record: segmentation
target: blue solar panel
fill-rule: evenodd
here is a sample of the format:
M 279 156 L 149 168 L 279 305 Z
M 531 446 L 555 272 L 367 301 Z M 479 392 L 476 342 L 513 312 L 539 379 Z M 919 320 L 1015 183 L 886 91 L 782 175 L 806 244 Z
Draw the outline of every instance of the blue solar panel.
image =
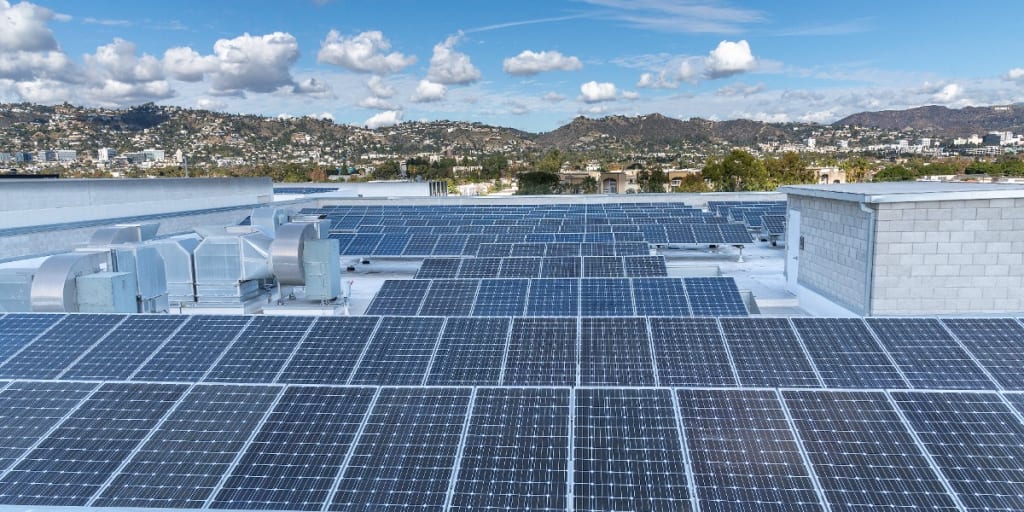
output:
M 503 385 L 554 386 L 571 386 L 576 384 L 577 356 L 577 320 L 573 318 L 514 318 L 513 322 L 503 381 Z
M 538 258 L 524 258 L 516 257 L 514 258 L 504 258 L 501 263 L 500 269 L 497 277 L 508 278 L 539 278 L 542 260 Z
M 840 319 L 794 318 L 793 323 L 826 386 L 842 388 L 907 388 L 907 384 L 860 319 Z
M 258 509 L 319 510 L 327 499 L 352 441 L 367 412 L 374 394 L 373 388 L 289 387 L 223 483 L 210 506 L 220 509 Z
M 546 252 L 546 244 L 540 243 L 517 243 L 512 245 L 509 256 L 516 257 L 524 257 L 537 258 L 544 257 Z
M 631 280 L 634 301 L 637 315 L 644 316 L 690 316 L 690 311 L 686 293 L 686 289 L 681 278 L 637 278 Z
M 499 275 L 502 258 L 472 258 L 463 260 L 459 273 L 459 278 L 477 278 L 475 279 L 496 277 Z
M 893 392 L 892 396 L 923 444 L 958 496 L 965 509 L 1015 511 L 1024 510 L 1024 495 L 1021 491 L 1024 473 L 1024 425 L 1006 404 L 996 394 L 982 393 L 927 393 Z
M 656 384 L 646 322 L 643 318 L 630 317 L 618 318 L 581 318 L 580 323 L 580 384 L 584 386 L 652 386 Z
M 722 318 L 721 325 L 738 374 L 741 386 L 766 387 L 817 387 L 821 385 L 787 320 L 783 318 Z
M 737 382 L 723 338 L 714 319 L 700 318 L 651 318 L 649 321 L 655 362 L 657 367 L 659 382 L 661 386 L 736 386 Z
M 95 384 L 60 382 L 14 382 L 0 393 L 0 472 L 7 469 L 65 416 L 95 388 Z
M 360 511 L 405 510 L 412 508 L 442 509 L 445 503 L 469 401 L 469 390 L 464 388 L 383 388 L 352 450 L 352 455 L 340 476 L 330 510 Z
M 670 511 L 687 510 L 690 505 L 686 468 L 671 393 L 668 389 L 580 389 L 576 391 L 574 479 L 575 511 L 656 510 Z
M 431 254 L 438 255 L 462 255 L 466 242 L 466 236 L 462 235 L 457 235 L 447 234 L 445 235 L 440 235 L 436 244 L 433 249 Z
M 529 280 L 515 279 L 486 279 L 481 281 L 474 307 L 472 312 L 473 316 L 515 316 L 522 315 L 526 304 L 527 292 L 530 282 Z
M 365 314 L 372 315 L 414 315 L 419 311 L 430 284 L 429 280 L 386 280 L 367 309 Z
M 207 381 L 258 383 L 273 382 L 315 321 L 315 317 L 257 316 L 245 330 L 238 340 L 231 345 L 204 379 Z
M 282 389 L 275 387 L 253 386 L 214 385 L 196 387 L 183 398 L 169 417 L 155 430 L 124 467 L 91 505 L 99 507 L 146 507 L 201 508 Z
M 577 316 L 579 312 L 579 305 L 580 289 L 579 280 L 573 279 L 531 279 L 526 310 L 526 316 Z
M 634 314 L 634 309 L 629 279 L 581 279 L 580 284 L 580 316 L 630 316 Z
M 577 278 L 582 276 L 582 259 L 578 257 L 547 257 L 542 260 L 541 271 L 539 277 L 546 278 Z
M 114 327 L 127 317 L 120 315 L 68 315 L 41 336 L 8 359 L 0 368 L 0 378 L 19 378 L 42 379 L 54 378 L 62 372 L 67 366 L 75 361 L 94 344 L 101 339 Z
M 947 492 L 942 482 L 883 392 L 829 392 L 785 391 L 784 396 L 806 451 L 833 510 L 905 509 L 934 510 L 954 510 L 958 508 Z
M 746 510 L 819 512 L 823 508 L 808 469 L 802 458 L 799 446 L 776 394 L 770 391 L 745 390 L 678 390 L 679 407 L 701 509 L 715 511 Z
M 580 256 L 616 256 L 615 248 L 615 244 L 610 242 L 606 242 L 604 243 L 586 243 L 580 244 Z
M 65 315 L 49 314 L 29 314 L 13 313 L 0 318 L 0 363 L 17 352 L 39 335 L 63 319 Z
M 567 509 L 569 443 L 569 389 L 536 389 L 482 388 L 477 393 L 454 490 L 450 509 L 468 511 L 524 510 L 561 512 Z M 508 418 L 518 418 L 513 423 Z
M 581 245 L 576 242 L 555 242 L 547 245 L 546 257 L 577 257 L 581 256 Z
M 433 254 L 433 250 L 437 242 L 437 236 L 424 234 L 415 234 L 410 237 L 403 251 L 402 255 L 420 255 L 424 256 Z
M 472 311 L 479 283 L 477 280 L 460 279 L 458 280 L 434 280 L 431 285 L 418 314 L 428 316 L 468 316 Z
M 140 365 L 156 350 L 188 319 L 183 316 L 142 315 L 130 317 L 112 331 L 66 370 L 60 377 L 67 379 L 96 380 L 124 380 L 131 376 Z
M 625 274 L 622 258 L 616 257 L 583 257 L 583 277 L 591 278 L 610 277 L 623 277 Z
M 707 277 L 705 278 L 685 278 L 684 282 L 691 311 L 694 316 L 747 316 L 748 312 L 734 280 L 728 277 Z
M 479 317 L 471 318 L 449 318 L 443 331 L 436 355 L 427 380 L 428 385 L 499 385 L 511 320 L 507 318 Z
M 456 278 L 462 261 L 462 258 L 428 258 L 423 260 L 422 264 L 415 275 L 415 279 L 435 279 Z
M 383 239 L 383 235 L 379 234 L 356 234 L 351 241 L 344 249 L 343 254 L 347 255 L 362 256 L 367 256 L 372 254 L 377 246 Z
M 484 243 L 479 245 L 476 255 L 479 258 L 500 258 L 509 257 L 511 252 L 512 247 L 512 243 Z
M 668 275 L 664 256 L 627 256 L 622 258 L 626 277 L 663 277 Z
M 420 385 L 434 355 L 445 319 L 433 317 L 383 317 L 351 380 L 353 384 L 399 385 Z
M 187 385 L 106 384 L 93 394 L 0 480 L 0 503 L 11 505 L 46 505 L 83 506 L 130 454 L 137 445 L 183 393 Z
M 943 389 L 995 389 L 995 384 L 987 378 L 981 369 L 949 334 L 936 319 L 912 319 L 868 318 L 867 322 L 884 346 L 892 356 L 909 382 L 916 388 Z
M 326 317 L 318 319 L 313 327 L 278 378 L 277 382 L 304 384 L 346 384 L 378 323 L 378 317 Z
M 397 256 L 403 254 L 405 248 L 409 241 L 410 236 L 405 234 L 385 234 L 377 246 L 373 249 L 373 255 L 386 256 Z
M 1013 319 L 986 318 L 982 319 L 946 319 L 942 321 L 949 329 L 964 345 L 975 358 L 1005 390 L 1024 390 L 1024 374 L 1021 370 L 1024 366 L 1024 328 Z
M 212 366 L 224 350 L 241 332 L 244 327 L 251 321 L 251 317 L 235 316 L 193 316 L 130 378 L 134 380 L 165 381 L 198 381 Z

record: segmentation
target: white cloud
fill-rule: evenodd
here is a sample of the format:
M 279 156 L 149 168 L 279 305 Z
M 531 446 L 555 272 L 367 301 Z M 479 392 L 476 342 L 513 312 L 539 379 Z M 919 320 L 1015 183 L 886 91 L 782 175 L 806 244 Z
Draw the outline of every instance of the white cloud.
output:
M 28 2 L 20 2 L 14 5 L 5 0 L 0 0 L 0 52 L 6 53 L 15 52 L 41 52 L 58 50 L 59 46 L 52 32 L 46 24 L 56 18 L 55 12 Z
M 215 72 L 219 66 L 218 59 L 214 56 L 202 56 L 192 48 L 186 47 L 174 47 L 165 51 L 163 59 L 164 70 L 170 78 L 188 82 L 197 82 L 202 80 L 205 74 Z
M 613 83 L 607 82 L 600 83 L 595 81 L 591 81 L 581 85 L 580 88 L 581 95 L 580 99 L 587 103 L 594 103 L 615 100 L 617 93 L 616 87 Z
M 395 89 L 391 86 L 383 82 L 383 79 L 379 76 L 372 76 L 367 82 L 367 87 L 374 97 L 384 99 L 392 97 L 395 93 Z
M 196 102 L 196 108 L 213 111 L 221 111 L 227 108 L 226 104 L 215 99 L 211 98 L 201 97 Z
M 396 125 L 402 122 L 403 113 L 400 111 L 386 111 L 374 115 L 365 121 L 364 124 L 368 129 L 374 129 Z
M 632 0 L 583 0 L 587 3 L 609 8 L 608 12 L 602 15 L 617 22 L 624 23 L 638 28 L 668 32 L 697 33 L 733 33 L 742 31 L 744 24 L 763 21 L 764 16 L 760 11 L 723 6 L 716 2 L 649 0 L 640 1 Z
M 329 85 L 315 78 L 311 77 L 294 84 L 291 93 L 311 96 L 321 98 L 330 98 L 334 97 L 333 92 Z
M 638 92 L 634 91 L 622 91 L 622 96 L 624 99 L 631 100 L 636 100 L 640 98 L 640 94 Z
M 85 63 L 89 71 L 102 74 L 109 79 L 129 84 L 161 80 L 165 77 L 163 67 L 159 60 L 148 54 L 144 54 L 140 57 L 136 55 L 136 44 L 116 37 L 112 43 L 98 47 L 94 54 L 84 56 Z
M 476 82 L 481 79 L 481 72 L 472 63 L 468 55 L 454 50 L 455 45 L 462 39 L 462 33 L 448 37 L 445 41 L 434 46 L 433 52 L 427 76 L 427 80 L 437 84 L 456 85 L 464 85 Z
M 640 88 L 666 89 L 677 88 L 680 84 L 677 82 L 673 82 L 668 80 L 663 72 L 655 74 L 653 73 L 646 72 L 641 74 L 636 86 Z
M 542 99 L 549 102 L 554 103 L 560 102 L 565 100 L 566 98 L 564 95 L 551 91 L 542 96 L 541 100 Z
M 417 86 L 413 95 L 411 101 L 419 103 L 436 102 L 445 98 L 447 91 L 447 87 L 440 83 L 436 83 L 429 80 L 421 80 Z
M 73 95 L 71 88 L 67 83 L 59 81 L 47 79 L 37 79 L 33 80 L 21 81 L 14 84 L 14 88 L 19 97 L 24 101 L 43 104 L 52 104 L 64 102 Z
M 950 103 L 961 98 L 964 91 L 961 85 L 954 83 L 948 83 L 930 97 L 932 100 L 939 103 Z
M 331 30 L 321 44 L 321 48 L 318 54 L 318 61 L 343 67 L 353 71 L 383 74 L 395 73 L 415 63 L 417 59 L 413 56 L 407 56 L 398 52 L 385 53 L 392 47 L 390 41 L 386 39 L 380 31 L 371 31 L 363 32 L 350 38 L 345 37 L 335 30 Z
M 387 101 L 387 99 L 375 96 L 371 96 L 360 100 L 357 104 L 358 106 L 364 108 L 378 110 L 396 110 L 398 107 Z
M 176 94 L 171 88 L 167 81 L 162 80 L 133 83 L 107 79 L 98 84 L 94 84 L 86 89 L 85 94 L 91 101 L 102 105 L 115 106 L 131 105 L 165 99 L 172 97 Z
M 749 43 L 745 40 L 733 42 L 723 40 L 718 45 L 709 55 L 706 62 L 706 70 L 705 75 L 709 78 L 721 78 L 753 70 L 756 65 L 756 58 L 752 55 Z
M 526 105 L 520 102 L 512 100 L 509 100 L 504 103 L 508 108 L 508 112 L 514 115 L 523 115 L 527 114 L 531 112 L 530 108 Z
M 255 36 L 246 33 L 233 39 L 219 39 L 214 46 L 214 53 L 218 60 L 218 68 L 212 75 L 212 87 L 215 92 L 230 93 L 247 91 L 260 93 L 271 92 L 283 86 L 293 85 L 293 79 L 290 73 L 290 67 L 299 57 L 298 43 L 293 35 L 282 32 L 275 32 L 270 34 Z
M 334 115 L 329 112 L 323 112 L 318 114 L 312 114 L 308 117 L 310 117 L 321 120 L 325 120 L 334 121 Z
M 28 52 L 22 51 L 7 53 L 0 51 L 0 79 L 5 78 L 21 81 L 30 81 L 37 78 L 50 78 L 68 82 L 81 81 L 82 77 L 73 62 L 63 53 L 59 51 Z
M 1004 79 L 1011 81 L 1024 81 L 1024 68 L 1012 68 L 1004 75 Z
M 534 52 L 530 50 L 525 50 L 516 56 L 504 59 L 503 64 L 503 69 L 506 73 L 516 76 L 531 76 L 543 72 L 559 70 L 566 71 L 572 71 L 582 69 L 583 65 L 579 58 L 572 56 L 566 56 L 556 51 L 548 51 Z
M 760 83 L 752 85 L 741 83 L 735 83 L 720 88 L 714 93 L 718 96 L 729 97 L 735 97 L 739 96 L 746 97 L 759 93 L 765 90 L 764 84 Z
M 596 115 L 604 114 L 608 112 L 607 106 L 603 105 L 591 105 L 580 110 L 581 113 Z

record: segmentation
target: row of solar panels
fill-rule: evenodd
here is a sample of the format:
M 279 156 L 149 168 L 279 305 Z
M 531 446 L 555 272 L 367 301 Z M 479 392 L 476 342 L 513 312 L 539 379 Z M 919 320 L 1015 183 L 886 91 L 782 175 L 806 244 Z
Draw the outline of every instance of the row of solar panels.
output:
M 583 215 L 604 216 L 637 215 L 661 212 L 702 212 L 701 209 L 679 202 L 609 202 L 605 203 L 575 204 L 561 203 L 526 204 L 490 204 L 460 205 L 456 204 L 408 205 L 396 205 L 392 204 L 380 205 L 325 205 L 318 208 L 309 208 L 309 212 L 337 215 L 432 215 L 436 213 L 445 214 L 483 215 L 491 214 L 504 215 L 520 214 L 525 215 L 552 215 L 579 216 Z
M 351 233 L 398 233 L 421 234 L 450 234 L 454 233 L 469 234 L 487 233 L 508 234 L 559 234 L 626 233 L 642 231 L 643 226 L 674 226 L 680 224 L 730 224 L 726 219 L 710 217 L 704 221 L 690 217 L 656 218 L 644 219 L 646 222 L 628 223 L 586 223 L 557 221 L 548 223 L 548 219 L 518 219 L 514 221 L 506 218 L 489 221 L 477 221 L 470 223 L 466 219 L 454 218 L 441 218 L 426 220 L 417 225 L 392 222 L 388 223 L 352 225 L 352 218 L 332 219 L 331 231 Z
M 278 194 L 292 194 L 307 195 L 332 192 L 335 192 L 339 189 L 336 187 L 273 187 L 273 193 Z
M 1014 319 L 896 319 L 742 318 L 616 317 L 594 318 L 548 317 L 221 317 L 11 314 L 0 320 L 3 350 L 0 379 L 13 379 L 324 384 L 411 385 L 791 387 L 851 389 L 1024 390 L 1024 328 Z
M 667 277 L 667 268 L 664 256 L 624 256 L 555 257 L 443 258 L 425 258 L 415 275 L 415 279 L 497 278 L 568 278 L 591 277 Z
M 12 506 L 147 507 L 282 510 L 541 510 L 545 511 L 680 510 L 1023 510 L 1024 394 L 891 391 L 755 390 L 631 388 L 440 388 L 208 385 L 15 381 L 0 390 L 0 429 L 3 448 L 0 464 L 0 504 Z
M 661 278 L 510 279 L 440 279 L 386 280 L 365 312 L 371 315 L 462 316 L 672 316 L 747 316 L 747 310 L 733 278 Z
M 649 255 L 651 250 L 646 242 L 526 242 L 525 235 L 438 235 L 366 234 L 329 234 L 330 238 L 339 240 L 339 251 L 341 255 L 358 256 L 397 256 L 416 257 L 439 256 L 477 256 L 483 245 L 499 243 L 504 247 L 491 248 L 484 253 L 494 256 L 530 256 L 534 257 L 555 256 L 616 256 Z

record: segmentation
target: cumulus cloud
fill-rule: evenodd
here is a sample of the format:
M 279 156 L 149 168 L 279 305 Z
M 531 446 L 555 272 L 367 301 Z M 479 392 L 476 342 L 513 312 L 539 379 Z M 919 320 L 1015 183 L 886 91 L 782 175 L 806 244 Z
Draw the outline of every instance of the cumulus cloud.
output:
M 99 83 L 90 85 L 85 93 L 92 101 L 103 105 L 120 106 L 143 103 L 173 97 L 175 93 L 166 80 L 131 83 L 110 79 L 106 79 Z
M 164 77 L 163 64 L 155 57 L 147 54 L 137 55 L 137 49 L 134 43 L 116 37 L 112 43 L 98 47 L 95 53 L 84 56 L 89 82 L 83 93 L 93 101 L 105 105 L 125 105 L 165 99 L 174 96 L 174 92 Z
M 418 103 L 436 102 L 444 99 L 447 92 L 447 87 L 442 84 L 433 82 L 429 80 L 421 80 L 417 86 L 411 100 Z
M 196 103 L 196 107 L 200 109 L 214 111 L 219 111 L 223 110 L 227 108 L 226 104 L 218 100 L 211 98 L 202 97 L 198 99 Z
M 765 90 L 764 84 L 760 83 L 752 85 L 741 83 L 735 83 L 720 88 L 714 93 L 718 96 L 727 97 L 747 97 L 761 92 Z
M 43 104 L 50 104 L 59 103 L 67 100 L 73 93 L 68 83 L 49 79 L 35 79 L 31 80 L 21 81 L 14 84 L 14 88 L 19 97 L 24 101 Z
M 931 96 L 932 100 L 939 103 L 949 103 L 954 101 L 960 99 L 964 92 L 961 85 L 954 83 L 948 83 Z
M 615 99 L 617 95 L 617 90 L 615 84 L 608 82 L 604 82 L 600 83 L 595 81 L 591 81 L 581 85 L 580 90 L 581 94 L 580 99 L 587 103 L 596 103 L 600 102 L 611 101 Z
M 504 59 L 503 64 L 503 70 L 510 75 L 519 76 L 531 76 L 543 72 L 560 70 L 565 71 L 572 71 L 582 69 L 583 65 L 579 58 L 572 56 L 565 56 L 561 53 L 556 51 L 548 51 L 534 52 L 530 50 L 525 50 L 516 56 Z
M 49 21 L 54 20 L 56 16 L 53 11 L 27 2 L 21 2 L 12 6 L 7 0 L 0 0 L 0 50 L 5 53 L 16 52 L 41 52 L 58 50 L 59 46 L 52 32 L 47 25 Z
M 189 82 L 200 82 L 206 74 L 215 72 L 219 66 L 218 59 L 214 56 L 203 56 L 191 48 L 187 47 L 174 47 L 165 51 L 163 58 L 163 65 L 165 73 L 170 77 L 177 80 Z
M 374 129 L 396 125 L 402 122 L 403 113 L 400 111 L 386 111 L 374 115 L 365 121 L 364 125 L 370 129 Z
M 752 54 L 749 43 L 745 40 L 734 42 L 722 40 L 715 49 L 711 51 L 706 61 L 706 76 L 713 79 L 725 77 L 753 70 L 756 65 L 756 60 Z
M 299 57 L 298 43 L 292 34 L 281 32 L 275 32 L 270 34 L 254 36 L 247 33 L 232 39 L 219 39 L 214 46 L 214 54 L 218 61 L 217 69 L 212 74 L 212 90 L 221 93 L 231 93 L 248 91 L 260 93 L 271 92 L 283 86 L 293 85 L 294 81 L 290 73 L 290 68 Z
M 1024 68 L 1012 68 L 1004 75 L 1004 79 L 1011 81 L 1024 81 Z
M 393 87 L 383 82 L 383 79 L 379 76 L 372 76 L 367 82 L 367 87 L 373 96 L 377 98 L 381 98 L 385 99 L 394 96 L 395 90 Z
M 315 78 L 310 77 L 295 84 L 291 91 L 291 93 L 311 96 L 321 98 L 329 98 L 334 97 L 333 92 L 329 85 Z
M 634 91 L 622 91 L 622 97 L 625 99 L 630 100 L 634 100 L 639 99 L 640 95 L 638 92 Z
M 358 106 L 364 108 L 378 110 L 396 110 L 398 107 L 389 102 L 387 99 L 375 96 L 371 96 L 360 100 L 357 104 Z
M 448 37 L 445 41 L 434 46 L 427 77 L 429 81 L 437 84 L 454 85 L 464 85 L 476 82 L 481 79 L 481 72 L 472 63 L 468 55 L 453 49 L 462 40 L 462 33 Z
M 390 41 L 384 37 L 381 31 L 367 31 L 349 38 L 343 36 L 335 30 L 331 30 L 321 44 L 321 48 L 318 54 L 318 61 L 335 65 L 359 72 L 383 74 L 395 73 L 415 63 L 417 59 L 413 56 L 407 56 L 398 52 L 387 53 L 391 46 Z
M 551 91 L 542 96 L 542 100 L 554 103 L 560 102 L 565 100 L 566 98 L 564 95 Z

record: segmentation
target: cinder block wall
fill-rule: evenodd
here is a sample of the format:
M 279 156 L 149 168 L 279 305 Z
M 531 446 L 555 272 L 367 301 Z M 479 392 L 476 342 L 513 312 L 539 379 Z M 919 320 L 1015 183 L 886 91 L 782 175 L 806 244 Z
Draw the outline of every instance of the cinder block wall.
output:
M 876 251 L 874 257 L 871 315 L 906 315 L 1004 313 L 1024 311 L 1024 260 L 1024 199 L 989 199 L 980 200 L 901 203 L 884 203 L 877 205 Z
M 801 196 L 789 195 L 789 208 L 801 211 L 800 234 L 804 239 L 804 248 L 799 253 L 798 284 L 817 293 L 858 314 L 867 314 L 868 300 L 866 291 L 869 253 L 868 240 L 871 227 L 871 215 L 859 209 L 858 203 Z

